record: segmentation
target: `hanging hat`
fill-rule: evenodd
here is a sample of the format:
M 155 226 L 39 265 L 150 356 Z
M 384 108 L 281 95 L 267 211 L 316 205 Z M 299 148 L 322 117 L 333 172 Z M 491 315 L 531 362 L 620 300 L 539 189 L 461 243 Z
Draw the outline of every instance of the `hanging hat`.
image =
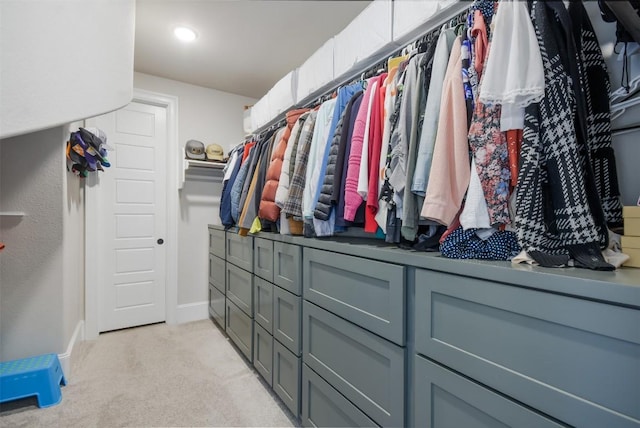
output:
M 205 149 L 204 145 L 202 142 L 195 140 L 187 140 L 185 147 L 185 154 L 187 158 L 197 160 L 206 160 Z
M 222 147 L 220 145 L 216 144 L 209 144 L 206 148 L 206 156 L 208 160 L 219 161 L 223 161 L 224 157 L 224 151 Z

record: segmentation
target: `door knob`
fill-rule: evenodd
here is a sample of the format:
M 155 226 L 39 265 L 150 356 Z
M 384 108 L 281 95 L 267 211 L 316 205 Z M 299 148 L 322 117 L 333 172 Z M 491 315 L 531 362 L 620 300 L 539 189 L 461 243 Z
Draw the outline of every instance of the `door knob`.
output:
M 162 245 L 164 242 L 165 241 L 161 238 L 157 240 L 157 243 L 160 245 Z

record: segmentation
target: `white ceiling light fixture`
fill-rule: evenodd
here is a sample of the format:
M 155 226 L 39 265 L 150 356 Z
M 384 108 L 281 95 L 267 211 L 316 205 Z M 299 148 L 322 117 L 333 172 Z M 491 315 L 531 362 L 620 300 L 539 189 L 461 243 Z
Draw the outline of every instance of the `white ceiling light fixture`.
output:
M 184 42 L 191 42 L 197 39 L 197 33 L 193 30 L 190 28 L 183 26 L 179 26 L 174 29 L 174 35 L 180 40 Z

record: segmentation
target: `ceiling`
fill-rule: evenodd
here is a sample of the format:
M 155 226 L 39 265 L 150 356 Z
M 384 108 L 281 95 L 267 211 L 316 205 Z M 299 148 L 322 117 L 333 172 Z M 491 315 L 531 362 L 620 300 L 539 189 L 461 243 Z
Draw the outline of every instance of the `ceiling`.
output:
M 309 0 L 287 1 L 245 0 L 136 0 L 136 19 L 134 67 L 136 71 L 205 87 L 260 99 L 276 82 L 290 71 L 298 67 L 326 41 L 338 33 L 371 2 L 369 1 L 313 1 Z M 173 29 L 179 25 L 189 26 L 198 33 L 198 39 L 190 43 L 179 42 L 173 35 Z

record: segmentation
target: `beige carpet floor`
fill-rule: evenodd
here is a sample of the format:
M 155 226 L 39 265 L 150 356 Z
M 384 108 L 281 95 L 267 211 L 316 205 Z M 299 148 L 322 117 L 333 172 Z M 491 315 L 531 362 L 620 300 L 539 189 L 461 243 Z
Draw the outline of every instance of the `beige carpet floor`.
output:
M 71 364 L 71 376 L 66 387 L 62 387 L 63 398 L 61 404 L 45 409 L 39 409 L 31 398 L 0 405 L 0 427 L 149 427 L 186 426 L 263 426 L 292 427 L 296 423 L 258 375 L 209 319 L 175 326 L 159 324 L 101 334 L 97 340 L 81 342 L 74 347 Z

